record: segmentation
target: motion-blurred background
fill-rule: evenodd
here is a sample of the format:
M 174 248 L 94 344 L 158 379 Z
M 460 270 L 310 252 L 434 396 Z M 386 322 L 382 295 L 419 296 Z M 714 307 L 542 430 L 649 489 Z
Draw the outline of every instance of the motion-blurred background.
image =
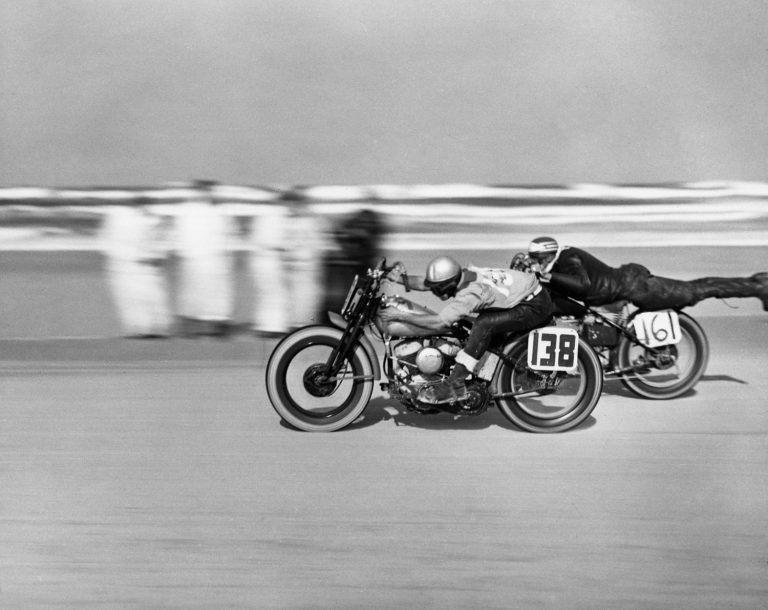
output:
M 450 249 L 477 264 L 503 265 L 534 236 L 547 233 L 573 245 L 595 248 L 615 265 L 636 259 L 658 273 L 682 278 L 713 274 L 746 275 L 765 268 L 768 125 L 768 4 L 764 0 L 588 1 L 351 1 L 66 0 L 53 2 L 0 1 L 0 247 L 2 254 L 0 337 L 225 335 L 244 329 L 272 335 L 317 318 L 344 289 L 349 273 L 377 254 L 404 259 L 416 273 L 436 250 Z

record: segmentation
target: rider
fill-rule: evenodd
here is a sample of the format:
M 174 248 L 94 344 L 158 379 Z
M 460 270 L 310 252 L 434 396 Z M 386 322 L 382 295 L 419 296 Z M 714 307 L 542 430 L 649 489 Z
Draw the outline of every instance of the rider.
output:
M 643 310 L 676 309 L 693 305 L 706 298 L 735 298 L 757 297 L 762 301 L 764 310 L 768 312 L 768 272 L 757 273 L 748 278 L 732 278 L 708 277 L 686 281 L 655 276 L 645 267 L 636 263 L 629 263 L 616 268 L 609 266 L 585 250 L 568 246 L 560 246 L 556 240 L 550 237 L 537 237 L 529 243 L 528 255 L 534 262 L 534 270 L 539 278 L 549 286 L 554 293 L 574 298 L 594 307 L 626 300 Z M 562 301 L 557 300 L 558 307 Z
M 445 331 L 461 319 L 476 313 L 466 346 L 456 355 L 456 364 L 447 379 L 435 387 L 433 399 L 437 402 L 450 402 L 466 395 L 465 379 L 473 371 L 495 335 L 499 333 L 522 332 L 545 324 L 554 312 L 550 297 L 533 274 L 505 269 L 480 268 L 472 266 L 463 267 L 451 257 L 442 255 L 435 258 L 428 264 L 425 277 L 401 275 L 397 281 L 414 290 L 430 291 L 443 301 L 453 299 L 438 313 L 421 313 L 401 311 L 393 308 L 381 309 L 380 314 L 385 321 L 403 322 L 437 332 Z

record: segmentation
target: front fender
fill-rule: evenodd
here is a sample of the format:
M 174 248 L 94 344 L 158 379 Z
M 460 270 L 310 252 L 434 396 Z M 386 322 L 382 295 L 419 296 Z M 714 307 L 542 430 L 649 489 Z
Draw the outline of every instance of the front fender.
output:
M 373 368 L 374 379 L 378 381 L 381 379 L 381 368 L 379 362 L 374 346 L 365 334 L 361 334 L 359 338 L 359 342 L 368 356 L 372 364 Z M 328 315 L 331 323 L 335 326 L 345 330 L 348 324 L 340 314 L 328 311 Z

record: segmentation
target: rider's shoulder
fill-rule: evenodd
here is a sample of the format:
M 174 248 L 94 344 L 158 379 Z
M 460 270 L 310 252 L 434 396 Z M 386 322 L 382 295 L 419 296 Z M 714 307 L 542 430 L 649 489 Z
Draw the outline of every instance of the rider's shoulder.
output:
M 506 268 L 484 267 L 473 267 L 470 273 L 474 274 L 474 281 L 467 282 L 470 284 L 478 284 L 484 286 L 488 284 L 515 284 L 521 282 L 529 282 L 533 274 L 527 271 L 515 270 Z
M 473 272 L 478 275 L 484 276 L 489 275 L 513 273 L 517 273 L 518 271 L 506 268 L 488 267 L 481 267 L 470 264 L 466 266 L 466 270 Z

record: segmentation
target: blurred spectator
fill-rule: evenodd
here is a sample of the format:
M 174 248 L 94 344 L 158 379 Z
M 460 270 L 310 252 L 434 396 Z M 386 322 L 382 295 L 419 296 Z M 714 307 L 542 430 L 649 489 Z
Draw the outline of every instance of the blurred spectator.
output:
M 216 204 L 212 191 L 214 183 L 200 181 L 195 183 L 196 193 L 187 201 L 180 204 L 176 220 L 176 252 L 178 259 L 178 293 L 176 309 L 180 334 L 187 336 L 224 336 L 230 331 L 233 306 L 233 267 L 232 256 L 228 249 L 228 239 L 230 231 L 230 220 Z
M 304 196 L 298 192 L 289 192 L 283 198 L 286 202 L 288 213 L 286 251 L 287 276 L 289 285 L 291 311 L 289 322 L 291 327 L 295 328 L 319 321 L 324 290 L 322 284 L 322 265 L 324 253 L 326 249 L 326 236 L 328 232 L 324 220 L 311 211 Z
M 325 291 L 322 309 L 324 319 L 327 319 L 327 311 L 339 313 L 355 276 L 365 274 L 368 268 L 375 267 L 382 255 L 382 244 L 385 232 L 385 225 L 381 216 L 373 210 L 364 208 L 340 220 L 333 231 L 334 247 L 326 255 L 323 265 L 323 281 Z
M 311 213 L 302 194 L 296 191 L 283 194 L 281 205 L 262 206 L 262 213 L 254 219 L 251 266 L 255 291 L 254 296 L 253 330 L 260 335 L 280 335 L 298 327 L 318 321 L 322 294 L 321 280 L 324 230 L 322 220 Z
M 288 331 L 288 291 L 286 283 L 286 275 L 283 262 L 284 234 L 285 224 L 287 213 L 282 205 L 268 205 L 260 206 L 258 215 L 254 217 L 252 231 L 251 263 L 250 267 L 254 286 L 253 330 L 257 333 L 265 336 L 282 334 Z
M 145 205 L 147 200 L 139 199 L 136 206 L 127 205 L 109 207 L 101 227 L 101 236 L 109 284 L 116 307 L 123 336 L 147 338 L 168 336 L 171 331 L 172 318 L 169 304 L 168 289 L 164 268 L 167 252 L 164 248 L 164 237 L 161 232 L 163 219 L 151 213 Z

